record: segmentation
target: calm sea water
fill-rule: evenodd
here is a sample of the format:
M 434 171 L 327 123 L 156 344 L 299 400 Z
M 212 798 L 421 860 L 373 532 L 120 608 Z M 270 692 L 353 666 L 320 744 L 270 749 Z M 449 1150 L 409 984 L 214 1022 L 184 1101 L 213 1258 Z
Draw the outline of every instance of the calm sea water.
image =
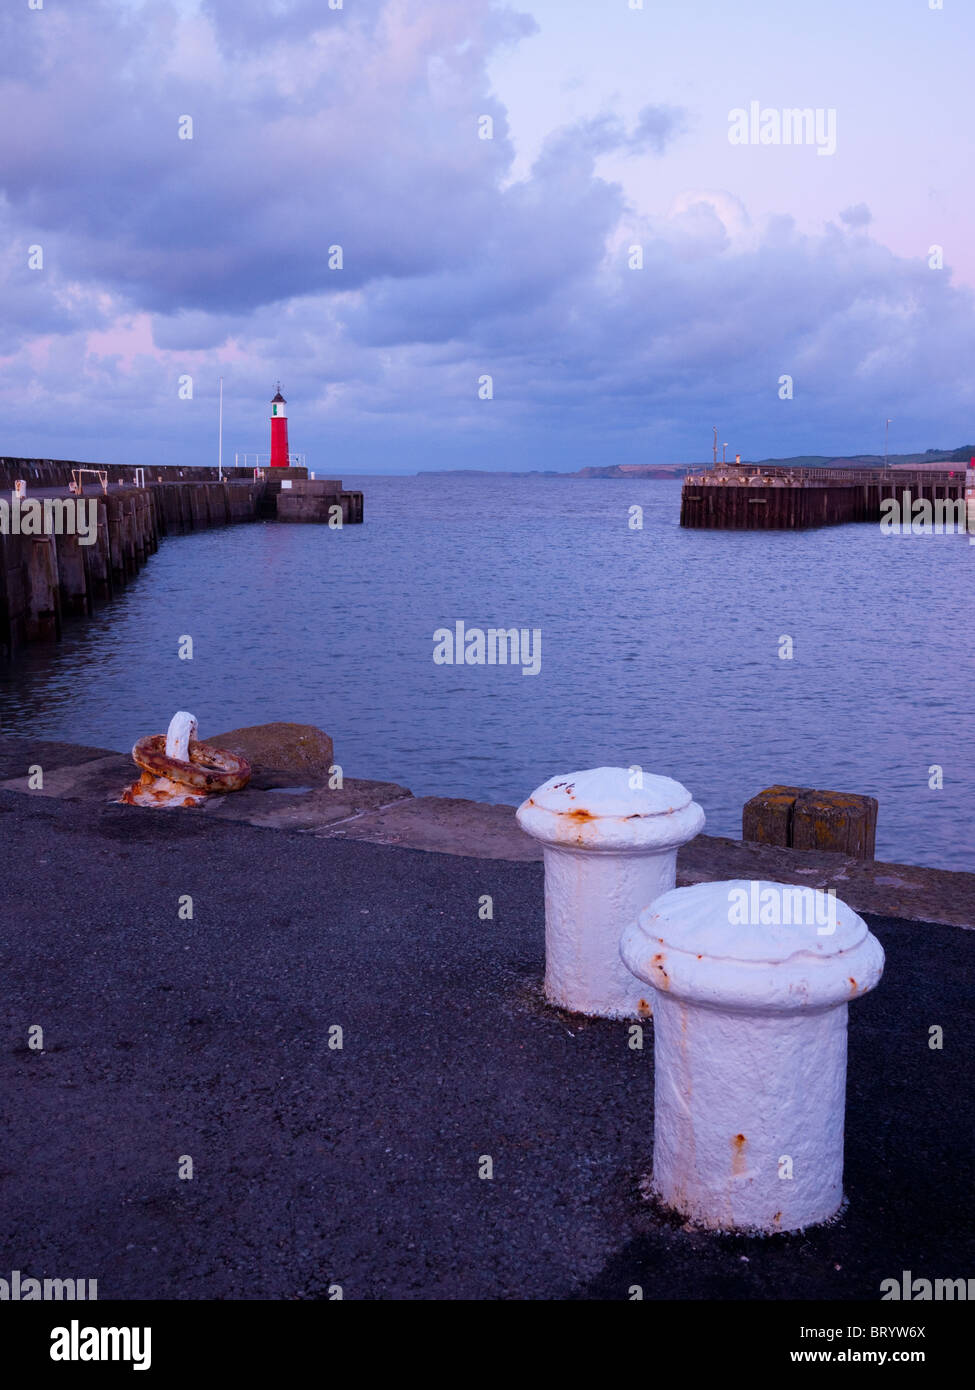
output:
M 262 523 L 168 539 L 129 589 L 90 620 L 72 623 L 59 646 L 29 651 L 0 676 L 0 728 L 123 749 L 144 733 L 164 731 L 173 712 L 184 707 L 199 716 L 201 735 L 274 719 L 314 723 L 330 732 L 346 776 L 399 780 L 416 792 L 516 803 L 550 775 L 602 764 L 639 765 L 684 781 L 705 808 L 710 833 L 738 836 L 742 803 L 767 784 L 782 782 L 869 793 L 879 797 L 878 857 L 975 870 L 975 743 L 971 713 L 975 688 L 975 620 L 971 600 L 975 550 L 960 536 L 885 537 L 871 524 L 782 534 L 682 531 L 678 526 L 680 485 L 670 482 L 516 478 L 500 480 L 449 477 L 347 479 L 366 492 L 366 523 L 342 530 Z M 434 665 L 433 633 L 460 620 L 469 626 L 541 628 L 542 672 L 527 677 L 516 667 Z M 177 659 L 182 634 L 194 637 L 194 660 Z M 629 529 L 628 508 L 644 508 L 643 530 Z M 780 637 L 793 639 L 794 659 L 779 659 Z M 943 768 L 943 790 L 928 787 L 931 766 Z

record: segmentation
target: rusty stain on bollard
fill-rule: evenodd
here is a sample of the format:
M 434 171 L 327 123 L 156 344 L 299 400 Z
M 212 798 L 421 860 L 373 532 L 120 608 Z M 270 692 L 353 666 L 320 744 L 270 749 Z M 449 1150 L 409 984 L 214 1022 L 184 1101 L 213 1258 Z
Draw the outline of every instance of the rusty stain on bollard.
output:
M 171 721 L 167 734 L 147 736 L 137 741 L 132 751 L 133 760 L 142 770 L 141 778 L 125 790 L 120 799 L 124 804 L 154 807 L 193 807 L 202 805 L 209 794 L 223 794 L 242 789 L 249 780 L 252 771 L 245 759 L 228 751 L 215 748 L 196 739 L 198 725 L 195 716 L 180 710 Z

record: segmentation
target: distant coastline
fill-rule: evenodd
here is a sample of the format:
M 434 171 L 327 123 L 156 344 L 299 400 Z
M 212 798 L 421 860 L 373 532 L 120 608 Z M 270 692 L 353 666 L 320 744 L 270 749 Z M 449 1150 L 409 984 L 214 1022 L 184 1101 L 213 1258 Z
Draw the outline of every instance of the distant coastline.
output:
M 571 471 L 533 469 L 529 470 L 441 469 L 416 470 L 416 477 L 447 476 L 464 476 L 488 478 L 508 477 L 595 478 L 637 478 L 667 480 L 679 480 L 690 474 L 712 466 L 710 459 L 705 462 L 665 464 L 637 464 L 594 466 Z M 883 455 L 863 454 L 850 456 L 807 455 L 742 461 L 747 466 L 863 468 L 885 466 Z M 951 450 L 933 449 L 915 453 L 889 455 L 887 462 L 888 467 L 941 467 L 949 463 L 964 467 L 975 454 L 975 443 Z

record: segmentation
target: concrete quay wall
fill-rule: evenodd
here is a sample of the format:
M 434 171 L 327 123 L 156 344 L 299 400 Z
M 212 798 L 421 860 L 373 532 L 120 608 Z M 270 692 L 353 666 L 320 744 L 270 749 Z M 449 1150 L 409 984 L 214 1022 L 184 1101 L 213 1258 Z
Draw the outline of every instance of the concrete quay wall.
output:
M 361 491 L 346 491 L 339 480 L 308 480 L 294 482 L 290 489 L 281 489 L 276 496 L 276 520 L 284 522 L 301 522 L 327 524 L 340 514 L 332 510 L 341 507 L 341 525 L 362 523 L 363 517 L 363 495 Z
M 277 772 L 256 763 L 254 774 L 246 789 L 216 798 L 206 808 L 162 813 L 126 807 L 128 814 L 176 816 L 185 825 L 187 838 L 203 831 L 204 822 L 219 821 L 335 841 L 353 841 L 465 859 L 540 864 L 543 848 L 517 823 L 515 806 L 452 797 L 415 795 L 403 784 L 344 777 L 342 788 L 331 787 L 323 765 L 332 759 L 332 751 L 319 769 L 305 765 Z M 680 847 L 677 862 L 677 886 L 729 880 L 769 881 L 829 891 L 857 912 L 975 930 L 975 873 L 858 858 L 848 855 L 702 834 Z M 114 802 L 137 773 L 129 753 L 10 734 L 0 736 L 0 797 L 17 792 L 22 807 L 37 798 L 84 802 L 93 813 Z M 44 767 L 43 789 L 32 790 L 28 774 L 32 764 Z M 212 729 L 202 728 L 203 739 L 227 746 Z M 276 850 L 269 840 L 261 862 L 270 862 Z M 293 789 L 290 795 L 280 795 L 282 786 Z
M 781 477 L 779 482 L 758 483 L 729 477 L 716 482 L 699 476 L 686 479 L 682 489 L 680 525 L 687 528 L 720 529 L 798 529 L 854 522 L 881 522 L 883 502 L 894 497 L 899 503 L 907 491 L 913 498 L 930 502 L 963 500 L 965 495 L 964 475 L 921 473 L 872 481 L 839 479 L 808 481 L 782 469 L 779 475 L 764 475 Z

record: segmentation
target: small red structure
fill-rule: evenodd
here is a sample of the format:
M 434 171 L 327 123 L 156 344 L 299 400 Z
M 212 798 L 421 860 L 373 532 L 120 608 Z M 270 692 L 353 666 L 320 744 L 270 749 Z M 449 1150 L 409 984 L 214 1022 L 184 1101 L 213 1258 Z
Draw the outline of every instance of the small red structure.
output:
M 289 464 L 289 452 L 287 419 L 285 407 L 286 403 L 278 383 L 276 394 L 271 401 L 271 440 L 270 467 L 280 467 L 287 468 Z

